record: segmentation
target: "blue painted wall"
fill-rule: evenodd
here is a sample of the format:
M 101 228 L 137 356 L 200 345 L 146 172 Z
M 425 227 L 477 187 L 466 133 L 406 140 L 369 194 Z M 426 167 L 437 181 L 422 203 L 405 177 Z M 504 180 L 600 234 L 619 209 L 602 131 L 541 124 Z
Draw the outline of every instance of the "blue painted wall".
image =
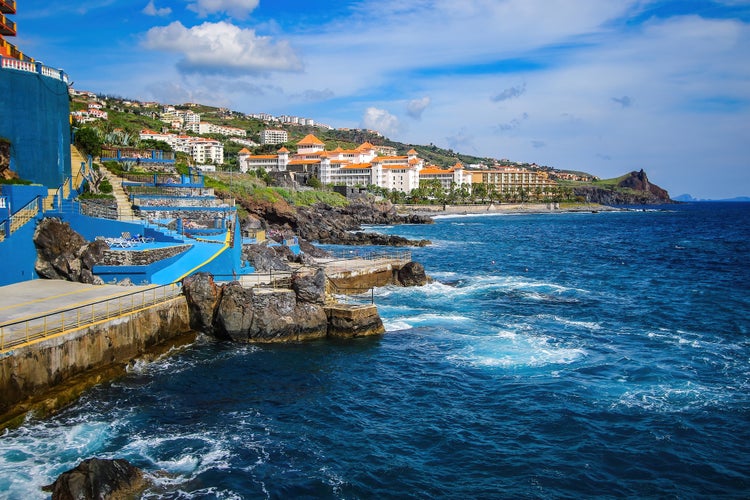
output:
M 70 154 L 70 118 L 68 88 L 65 82 L 36 73 L 7 69 L 0 69 L 0 135 L 11 141 L 11 169 L 18 173 L 19 177 L 54 188 L 62 184 L 63 180 L 71 175 Z

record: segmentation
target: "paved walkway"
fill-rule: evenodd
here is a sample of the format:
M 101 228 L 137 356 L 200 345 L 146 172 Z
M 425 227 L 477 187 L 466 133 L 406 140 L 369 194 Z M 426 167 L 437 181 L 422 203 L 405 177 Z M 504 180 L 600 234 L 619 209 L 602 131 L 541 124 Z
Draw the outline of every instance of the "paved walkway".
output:
M 151 285 L 145 286 L 90 285 L 59 280 L 36 279 L 0 287 L 0 325 L 18 320 L 76 307 L 150 288 Z
M 92 285 L 56 280 L 38 279 L 0 287 L 0 354 L 5 350 L 21 343 L 64 329 L 69 329 L 116 314 L 150 299 L 151 294 L 155 295 L 162 289 L 150 291 L 154 286 L 140 286 Z

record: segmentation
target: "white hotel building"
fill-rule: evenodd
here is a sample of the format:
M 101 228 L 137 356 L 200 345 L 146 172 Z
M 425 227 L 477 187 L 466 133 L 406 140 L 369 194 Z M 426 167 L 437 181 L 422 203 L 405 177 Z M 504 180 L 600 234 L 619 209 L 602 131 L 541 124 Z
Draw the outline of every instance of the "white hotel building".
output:
M 189 154 L 195 163 L 202 164 L 210 161 L 215 164 L 224 164 L 224 149 L 223 145 L 220 141 L 212 139 L 167 133 L 160 133 L 149 129 L 145 129 L 140 132 L 139 136 L 141 140 L 151 139 L 163 141 L 170 145 L 174 151 L 181 152 Z

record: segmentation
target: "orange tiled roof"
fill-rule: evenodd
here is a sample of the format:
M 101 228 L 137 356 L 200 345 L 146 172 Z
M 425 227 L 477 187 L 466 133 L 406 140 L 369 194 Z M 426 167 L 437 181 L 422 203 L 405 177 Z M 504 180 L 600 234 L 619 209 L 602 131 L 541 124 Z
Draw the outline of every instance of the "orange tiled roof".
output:
M 360 164 L 349 164 L 342 167 L 341 168 L 342 170 L 349 169 L 367 169 L 371 168 L 371 164 L 369 163 L 364 163 Z
M 278 156 L 276 155 L 251 155 L 250 158 L 253 159 L 278 159 Z
M 249 154 L 251 153 L 247 148 L 243 148 L 237 153 L 240 154 Z
M 294 159 L 296 160 L 292 160 L 288 163 L 291 165 L 298 165 L 315 164 L 320 163 L 320 160 L 302 159 Z
M 314 135 L 313 134 L 309 134 L 296 144 L 298 145 L 324 145 L 324 143 Z
M 418 154 L 416 150 L 412 148 L 413 149 L 410 149 L 407 153 L 407 155 L 414 155 Z
M 375 159 L 380 161 L 387 160 L 401 160 L 405 161 L 409 158 L 406 156 L 379 156 Z
M 276 152 L 281 153 L 287 153 L 290 151 L 287 148 L 283 147 L 281 148 Z
M 374 145 L 368 142 L 366 142 L 362 144 L 357 148 L 355 149 L 360 150 L 374 149 Z
M 420 172 L 420 175 L 440 175 L 451 174 L 454 172 L 453 168 L 449 169 L 442 169 L 438 167 L 434 166 L 424 167 Z

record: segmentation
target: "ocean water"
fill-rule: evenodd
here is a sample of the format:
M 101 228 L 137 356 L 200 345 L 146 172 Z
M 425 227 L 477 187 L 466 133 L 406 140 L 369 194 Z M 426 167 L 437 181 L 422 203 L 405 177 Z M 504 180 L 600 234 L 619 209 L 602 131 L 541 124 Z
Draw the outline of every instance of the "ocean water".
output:
M 87 457 L 125 458 L 155 475 L 155 485 L 144 498 L 188 499 L 293 498 L 747 498 L 750 493 L 750 204 L 675 205 L 656 210 L 603 213 L 474 216 L 439 219 L 435 225 L 376 228 L 381 231 L 434 241 L 432 245 L 412 252 L 436 281 L 422 288 L 379 287 L 374 295 L 388 332 L 381 337 L 341 342 L 315 342 L 275 346 L 239 346 L 203 339 L 156 362 L 137 364 L 125 378 L 95 388 L 55 417 L 29 423 L 0 437 L 0 497 L 24 499 L 46 498 L 39 488 Z

